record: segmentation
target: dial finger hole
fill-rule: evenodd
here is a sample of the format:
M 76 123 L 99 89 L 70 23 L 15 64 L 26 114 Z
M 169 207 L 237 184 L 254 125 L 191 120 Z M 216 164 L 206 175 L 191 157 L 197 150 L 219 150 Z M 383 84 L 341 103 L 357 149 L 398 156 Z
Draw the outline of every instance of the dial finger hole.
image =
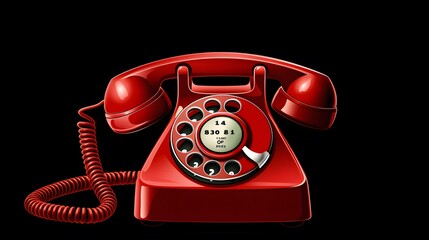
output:
M 186 136 L 192 133 L 193 130 L 192 125 L 186 122 L 182 122 L 184 123 L 180 123 L 177 127 L 177 130 L 180 135 L 182 136 Z
M 232 99 L 227 101 L 226 100 L 225 107 L 226 111 L 233 113 L 238 112 L 240 110 L 241 106 L 240 102 L 238 100 Z
M 180 139 L 177 143 L 177 147 L 179 150 L 180 151 L 185 153 L 190 151 L 193 147 L 193 143 L 190 139 L 182 138 L 184 139 Z
M 238 161 L 234 160 L 230 160 L 226 162 L 224 168 L 225 172 L 230 175 L 235 175 L 240 172 L 241 168 L 241 166 Z
M 194 108 L 190 109 L 187 113 L 187 115 L 190 120 L 195 122 L 201 120 L 203 117 L 203 113 L 200 109 L 196 108 Z
M 198 153 L 191 153 L 187 158 L 187 163 L 190 167 L 195 168 L 200 167 L 203 162 L 203 157 Z
M 220 165 L 217 161 L 213 160 L 212 160 L 208 162 L 207 162 L 204 167 L 204 171 L 207 175 L 212 176 L 213 176 L 219 173 L 220 169 L 221 169 Z
M 214 100 L 209 100 L 204 104 L 206 105 L 204 105 L 207 111 L 211 113 L 213 113 L 219 111 L 220 107 L 220 103 L 218 101 Z

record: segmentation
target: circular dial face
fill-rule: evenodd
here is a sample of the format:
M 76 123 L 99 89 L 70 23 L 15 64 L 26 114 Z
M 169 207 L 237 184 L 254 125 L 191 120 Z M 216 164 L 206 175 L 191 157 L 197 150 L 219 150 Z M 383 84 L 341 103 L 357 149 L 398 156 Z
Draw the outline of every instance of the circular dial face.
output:
M 175 160 L 179 167 L 192 178 L 202 182 L 222 184 L 232 183 L 242 180 L 256 172 L 263 166 L 268 159 L 272 143 L 272 130 L 268 119 L 258 106 L 243 98 L 231 95 L 222 94 L 208 96 L 194 101 L 177 114 L 172 126 L 170 138 L 171 149 Z
M 218 116 L 210 119 L 203 124 L 200 130 L 200 139 L 205 148 L 211 151 L 218 153 L 224 153 L 229 152 L 237 148 L 243 139 L 243 133 L 242 129 L 240 125 L 237 121 L 230 117 L 222 116 Z

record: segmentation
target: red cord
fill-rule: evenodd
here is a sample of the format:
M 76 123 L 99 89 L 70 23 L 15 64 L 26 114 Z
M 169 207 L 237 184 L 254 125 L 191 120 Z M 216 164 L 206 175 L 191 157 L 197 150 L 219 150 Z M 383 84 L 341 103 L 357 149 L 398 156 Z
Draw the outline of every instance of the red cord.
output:
M 95 223 L 103 221 L 109 218 L 114 212 L 117 206 L 117 201 L 116 196 L 111 186 L 117 185 L 134 184 L 137 178 L 137 171 L 110 172 L 106 173 L 103 171 L 100 159 L 96 140 L 95 121 L 84 112 L 102 105 L 104 101 L 102 101 L 97 104 L 85 107 L 78 111 L 79 115 L 88 121 L 78 121 L 80 143 L 82 151 L 82 156 L 86 172 L 86 176 L 81 176 L 60 181 L 43 187 L 36 190 L 27 196 L 24 202 L 24 206 L 27 211 L 33 215 L 45 219 L 63 222 L 78 223 Z M 91 208 L 85 207 L 66 206 L 62 205 L 49 203 L 53 199 L 63 196 L 82 191 L 92 189 L 100 203 L 98 207 Z

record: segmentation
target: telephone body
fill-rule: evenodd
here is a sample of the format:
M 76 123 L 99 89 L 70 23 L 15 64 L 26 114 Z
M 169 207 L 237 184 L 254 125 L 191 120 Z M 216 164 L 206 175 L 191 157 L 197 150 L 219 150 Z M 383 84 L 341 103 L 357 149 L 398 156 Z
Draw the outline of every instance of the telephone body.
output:
M 276 113 L 294 122 L 311 128 L 324 130 L 330 128 L 336 116 L 337 102 L 335 89 L 329 77 L 311 69 L 279 59 L 253 54 L 233 52 L 203 52 L 177 56 L 155 61 L 131 69 L 112 78 L 107 87 L 104 100 L 93 107 L 104 106 L 107 122 L 114 132 L 124 134 L 134 132 L 150 126 L 173 110 L 171 118 L 143 165 L 140 171 L 120 173 L 104 173 L 101 168 L 94 170 L 99 165 L 96 146 L 94 122 L 86 115 L 80 114 L 89 120 L 81 125 L 80 131 L 82 150 L 87 175 L 84 180 L 75 180 L 68 183 L 58 182 L 48 189 L 42 188 L 29 195 L 24 203 L 28 212 L 40 217 L 63 221 L 84 223 L 102 221 L 112 214 L 116 206 L 115 194 L 110 194 L 110 185 L 121 184 L 135 184 L 134 217 L 142 221 L 157 222 L 224 222 L 235 223 L 258 222 L 304 222 L 312 217 L 308 183 L 305 173 L 287 141 L 275 122 L 266 99 L 266 79 L 276 79 L 281 85 L 273 97 L 271 104 Z M 47 202 L 58 196 L 89 189 L 94 190 L 101 203 L 100 208 L 83 208 L 75 209 L 56 206 Z M 162 85 L 165 80 L 177 80 L 177 99 L 174 108 Z M 216 77 L 239 77 L 249 79 L 243 85 L 216 85 Z M 196 79 L 210 77 L 210 84 L 199 84 Z M 68 187 L 76 181 L 80 187 Z M 105 179 L 103 184 L 97 183 L 100 178 Z

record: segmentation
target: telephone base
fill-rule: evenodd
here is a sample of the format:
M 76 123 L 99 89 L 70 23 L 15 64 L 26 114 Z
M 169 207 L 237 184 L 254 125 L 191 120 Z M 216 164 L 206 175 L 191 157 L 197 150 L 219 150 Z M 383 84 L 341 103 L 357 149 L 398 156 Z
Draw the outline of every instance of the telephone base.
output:
M 135 210 L 134 214 L 136 218 L 144 221 L 167 222 L 190 222 L 235 223 L 268 222 L 279 222 L 283 223 L 292 222 L 303 222 L 311 218 L 311 213 L 307 182 L 305 181 L 297 185 L 292 185 L 287 183 L 273 182 L 260 182 L 253 180 L 248 182 L 226 187 L 227 186 L 214 186 L 198 184 L 190 180 L 187 185 L 182 181 L 178 184 L 169 182 L 155 183 L 144 182 L 139 178 L 136 185 L 135 204 Z

